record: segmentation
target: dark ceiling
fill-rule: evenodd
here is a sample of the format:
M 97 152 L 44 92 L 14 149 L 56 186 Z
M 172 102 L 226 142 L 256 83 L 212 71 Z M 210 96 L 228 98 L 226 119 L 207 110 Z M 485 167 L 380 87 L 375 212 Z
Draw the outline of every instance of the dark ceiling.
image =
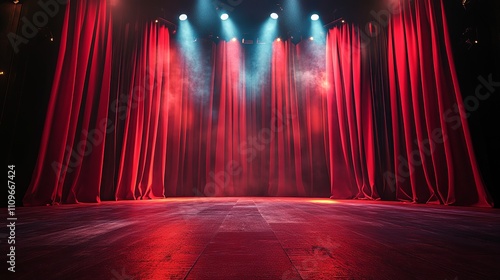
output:
M 311 14 L 315 13 L 319 14 L 324 25 L 340 19 L 345 19 L 351 21 L 357 21 L 368 15 L 373 6 L 374 0 L 245 0 L 190 0 L 184 1 L 152 0 L 147 2 L 139 0 L 113 0 L 116 4 L 117 8 L 126 9 L 132 17 L 139 16 L 153 18 L 159 17 L 167 20 L 177 25 L 179 15 L 183 13 L 187 14 L 191 23 L 195 26 L 196 31 L 201 35 L 220 35 L 220 13 L 226 11 L 242 35 L 247 34 L 255 35 L 272 12 L 279 12 L 280 31 L 281 35 L 304 33 L 309 29 Z

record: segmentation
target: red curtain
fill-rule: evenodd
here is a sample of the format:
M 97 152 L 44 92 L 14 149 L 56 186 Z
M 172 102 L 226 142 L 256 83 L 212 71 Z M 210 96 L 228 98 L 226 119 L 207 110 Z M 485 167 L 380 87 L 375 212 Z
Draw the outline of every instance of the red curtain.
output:
M 328 190 L 324 150 L 321 96 L 317 96 L 315 74 L 323 72 L 324 67 L 311 63 L 311 58 L 319 53 L 322 58 L 325 50 L 308 42 L 297 45 L 287 42 L 277 41 L 272 45 L 260 47 L 256 46 L 254 50 L 244 49 L 238 41 L 222 42 L 212 46 L 215 54 L 213 62 L 213 85 L 208 102 L 203 103 L 204 109 L 196 108 L 195 112 L 209 108 L 207 115 L 195 117 L 195 121 L 206 121 L 209 128 L 207 132 L 195 131 L 187 136 L 196 137 L 207 134 L 207 138 L 201 139 L 199 144 L 209 152 L 202 157 L 196 152 L 185 156 L 189 159 L 200 159 L 196 162 L 202 162 L 206 155 L 204 167 L 201 173 L 186 171 L 187 176 L 194 174 L 205 180 L 190 185 L 197 186 L 196 193 L 208 196 L 239 196 L 243 195 L 290 196 L 326 195 Z M 257 53 L 267 52 L 271 51 L 271 59 L 264 67 L 252 68 L 251 64 Z M 301 73 L 306 73 L 306 68 L 311 78 L 299 78 Z M 186 188 L 182 188 L 185 195 L 193 195 Z M 180 195 L 179 191 L 170 195 Z M 190 96 L 197 95 L 191 91 Z M 258 60 L 263 59 L 257 55 Z
M 452 56 L 451 45 L 448 35 L 446 18 L 442 1 L 402 1 L 401 13 L 393 16 L 388 29 L 388 62 L 392 125 L 394 146 L 394 177 L 390 176 L 396 189 L 397 199 L 418 202 L 432 202 L 450 205 L 468 205 L 489 206 L 491 202 L 485 190 L 474 154 L 473 148 L 465 113 L 461 111 L 454 112 L 454 107 L 464 108 Z
M 271 98 L 263 101 L 270 105 L 270 110 L 264 114 L 271 115 L 271 135 L 269 151 L 269 194 L 281 196 L 286 195 L 313 195 L 315 185 L 327 185 L 328 181 L 326 176 L 326 156 L 324 151 L 323 96 L 323 83 L 325 79 L 324 55 L 325 51 L 324 47 L 314 42 L 306 41 L 296 45 L 288 41 L 278 41 L 274 43 L 272 56 L 271 79 Z M 264 91 L 261 95 L 267 95 Z
M 327 75 L 329 83 L 327 94 L 328 128 L 328 148 L 332 198 L 344 198 L 375 199 L 379 198 L 375 184 L 375 152 L 373 127 L 374 123 L 372 105 L 372 94 L 369 82 L 370 78 L 367 74 L 364 56 L 362 47 L 364 43 L 357 28 L 346 24 L 329 31 L 327 42 Z
M 401 1 L 400 9 L 392 9 L 393 13 L 386 33 L 372 25 L 365 28 L 344 25 L 329 31 L 327 47 L 327 74 L 331 85 L 327 99 L 329 127 L 328 135 L 332 198 L 381 198 L 422 203 L 438 203 L 448 205 L 465 205 L 488 206 L 492 204 L 483 184 L 475 158 L 465 113 L 454 108 L 464 108 L 454 66 L 443 3 L 430 0 L 416 1 Z
M 168 29 L 163 26 L 151 23 L 146 25 L 137 24 L 133 25 L 127 24 L 122 35 L 125 42 L 137 42 L 131 46 L 124 44 L 119 44 L 115 52 L 115 57 L 120 54 L 116 68 L 124 72 L 117 75 L 114 81 L 118 81 L 118 85 L 112 92 L 114 98 L 109 111 L 109 118 L 118 128 L 112 136 L 114 141 L 114 153 L 107 154 L 106 163 L 115 166 L 115 181 L 106 186 L 108 196 L 113 193 L 115 199 L 139 199 L 164 197 L 166 156 L 166 144 L 168 124 L 169 97 L 166 91 L 169 85 L 169 74 L 170 42 Z
M 279 40 L 267 45 L 244 46 L 236 41 L 226 42 L 173 40 L 168 29 L 161 24 L 137 19 L 111 19 L 111 12 L 105 0 L 72 1 L 68 4 L 59 59 L 37 166 L 29 189 L 24 199 L 25 205 L 36 205 L 130 199 L 151 199 L 172 196 L 330 196 L 337 198 L 385 199 L 460 205 L 490 206 L 475 160 L 464 114 L 449 114 L 454 105 L 462 106 L 447 35 L 445 18 L 441 5 L 430 0 L 408 1 L 402 12 L 391 19 L 389 26 L 368 44 L 357 26 L 344 24 L 329 31 L 326 45 L 307 40 L 297 44 Z M 439 141 L 441 131 L 446 140 Z
M 75 203 L 79 201 L 94 202 L 99 201 L 100 185 L 103 175 L 104 135 L 108 125 L 107 118 L 111 75 L 112 35 L 110 11 L 105 1 L 70 1 L 67 7 L 61 41 L 61 46 L 55 78 L 48 109 L 38 162 L 34 171 L 32 182 L 24 198 L 24 205 L 42 205 L 60 202 Z
M 246 64 L 252 57 L 239 42 L 184 41 L 170 42 L 170 31 L 161 24 L 118 18 L 112 22 L 110 9 L 105 1 L 88 0 L 70 3 L 67 10 L 59 61 L 37 168 L 25 199 L 25 205 L 89 202 L 108 200 L 161 198 L 167 196 L 292 195 L 327 195 L 329 190 L 324 151 L 321 96 L 317 97 L 314 75 L 324 71 L 318 62 L 323 56 L 325 50 L 308 42 L 296 45 L 284 41 L 263 47 L 272 54 L 263 68 L 251 69 Z M 299 78 L 301 72 L 309 74 L 309 79 Z M 247 77 L 251 75 L 257 77 L 247 84 Z

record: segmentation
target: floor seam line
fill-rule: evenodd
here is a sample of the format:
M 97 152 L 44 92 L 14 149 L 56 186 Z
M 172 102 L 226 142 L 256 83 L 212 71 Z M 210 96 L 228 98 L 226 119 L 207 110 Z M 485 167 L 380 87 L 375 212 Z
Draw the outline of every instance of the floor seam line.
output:
M 275 232 L 271 226 L 264 217 L 260 211 L 260 209 L 257 204 L 258 203 L 255 203 L 256 207 L 259 212 L 259 213 L 264 220 L 268 225 L 271 231 L 275 237 L 279 244 L 281 249 L 282 249 L 285 254 L 290 262 L 290 263 L 300 279 L 304 279 L 300 274 L 297 268 L 293 263 L 289 255 L 284 248 L 282 243 L 280 239 L 277 236 Z
M 220 232 L 220 229 L 236 204 L 237 204 L 237 200 L 231 209 L 230 209 L 222 221 L 219 227 L 215 232 L 206 245 L 193 264 L 183 279 L 186 280 L 189 275 L 190 274 L 202 255 L 203 255 L 207 248 L 214 239 L 216 235 Z

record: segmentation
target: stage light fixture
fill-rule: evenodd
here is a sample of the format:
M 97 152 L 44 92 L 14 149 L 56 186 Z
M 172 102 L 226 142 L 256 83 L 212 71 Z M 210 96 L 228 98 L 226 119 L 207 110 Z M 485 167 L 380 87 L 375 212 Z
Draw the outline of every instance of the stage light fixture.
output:
M 231 39 L 232 42 L 236 42 L 237 41 L 237 37 L 236 39 L 235 37 Z
M 281 38 L 277 38 L 277 40 L 276 38 L 277 42 L 281 42 Z
M 319 15 L 318 14 L 314 14 L 311 16 L 311 20 L 315 21 L 319 20 Z
M 17 0 L 14 0 L 13 3 L 15 4 L 17 4 L 21 1 Z
M 223 13 L 220 17 L 222 21 L 223 20 L 224 21 L 229 19 L 229 15 L 227 13 Z
M 277 20 L 279 17 L 280 16 L 276 13 L 272 13 L 270 16 L 272 19 Z
M 158 23 L 160 21 L 157 19 L 156 18 L 155 23 Z
M 0 76 L 3 75 L 4 75 L 4 71 L 0 71 Z
M 313 41 L 314 39 L 315 38 L 311 36 L 309 39 L 309 40 Z
M 343 23 L 345 23 L 345 20 L 340 21 Z
M 254 44 L 254 40 L 250 39 L 247 39 L 243 38 L 242 40 L 242 44 L 247 45 L 252 45 Z
M 183 21 L 187 20 L 188 16 L 186 14 L 182 14 L 179 16 L 179 20 Z

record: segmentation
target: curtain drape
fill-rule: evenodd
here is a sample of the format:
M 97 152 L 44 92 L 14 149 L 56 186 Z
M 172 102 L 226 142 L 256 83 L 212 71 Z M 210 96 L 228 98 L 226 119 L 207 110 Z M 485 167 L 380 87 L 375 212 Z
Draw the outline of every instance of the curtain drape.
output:
M 326 60 L 327 64 L 327 76 L 329 83 L 329 87 L 327 91 L 328 125 L 328 148 L 332 198 L 341 198 L 378 199 L 379 197 L 375 184 L 375 142 L 373 128 L 374 123 L 372 105 L 372 95 L 370 81 L 365 63 L 367 57 L 363 52 L 363 42 L 357 27 L 348 25 L 343 25 L 331 30 L 328 35 Z
M 113 95 L 108 117 L 116 127 L 116 131 L 109 136 L 114 139 L 108 146 L 112 147 L 106 155 L 105 161 L 106 165 L 114 166 L 115 180 L 105 185 L 108 198 L 121 199 L 140 199 L 164 197 L 164 172 L 166 164 L 166 143 L 168 124 L 168 109 L 169 95 L 165 93 L 169 85 L 169 74 L 170 42 L 168 28 L 151 23 L 146 25 L 138 24 L 125 26 L 123 34 L 119 33 L 125 42 L 135 42 L 135 44 L 117 44 L 115 48 L 115 68 L 113 79 L 117 84 L 109 94 Z
M 105 1 L 88 0 L 70 3 L 67 10 L 58 67 L 37 168 L 24 201 L 26 205 L 90 202 L 109 200 L 161 198 L 167 196 L 207 196 L 256 195 L 287 196 L 328 195 L 329 189 L 324 151 L 321 96 L 316 95 L 315 75 L 324 71 L 320 63 L 325 50 L 308 42 L 295 45 L 289 42 L 279 42 L 257 47 L 256 52 L 244 49 L 240 42 L 185 41 L 180 37 L 174 42 L 168 29 L 161 24 L 139 20 L 121 19 L 112 21 L 110 9 Z M 267 52 L 269 56 L 257 58 L 259 67 L 247 65 L 257 52 Z
M 298 44 L 285 40 L 275 40 L 272 44 L 244 46 L 238 41 L 187 40 L 180 33 L 172 40 L 170 30 L 162 24 L 136 19 L 113 20 L 106 0 L 70 1 L 67 7 L 60 53 L 38 161 L 31 184 L 24 198 L 25 205 L 32 205 L 160 198 L 172 196 L 330 196 L 334 198 L 383 199 L 454 205 L 491 206 L 476 163 L 465 116 L 453 110 L 455 104 L 461 109 L 462 103 L 456 78 L 442 5 L 429 0 L 407 1 L 401 13 L 393 15 L 388 26 L 368 42 L 357 25 L 343 24 L 329 30 L 326 44 L 305 40 Z
M 448 205 L 464 205 L 491 206 L 491 200 L 486 191 L 476 162 L 465 113 L 455 108 L 464 108 L 455 71 L 443 3 L 429 0 L 416 1 L 401 1 L 400 9 L 394 9 L 387 30 L 377 30 L 376 35 L 363 33 L 375 27 L 369 25 L 365 28 L 344 25 L 329 31 L 327 45 L 327 72 L 329 81 L 333 85 L 328 92 L 328 135 L 332 198 L 382 198 L 421 203 L 438 203 Z
M 111 76 L 112 28 L 110 11 L 105 1 L 69 1 L 66 11 L 62 34 L 60 52 L 53 87 L 51 94 L 39 156 L 30 187 L 25 195 L 24 205 L 43 205 L 58 202 L 75 203 L 79 201 L 92 202 L 100 201 L 100 187 L 103 176 L 103 159 L 105 143 L 104 135 L 108 127 L 107 119 Z
M 488 206 L 491 202 L 485 190 L 475 157 L 466 117 L 464 111 L 455 112 L 453 107 L 464 108 L 453 60 L 444 7 L 441 1 L 428 1 L 402 1 L 402 12 L 393 16 L 388 27 L 388 63 L 392 127 L 394 172 L 386 177 L 395 186 L 397 199 L 423 203 L 432 202 L 450 205 L 467 205 Z

